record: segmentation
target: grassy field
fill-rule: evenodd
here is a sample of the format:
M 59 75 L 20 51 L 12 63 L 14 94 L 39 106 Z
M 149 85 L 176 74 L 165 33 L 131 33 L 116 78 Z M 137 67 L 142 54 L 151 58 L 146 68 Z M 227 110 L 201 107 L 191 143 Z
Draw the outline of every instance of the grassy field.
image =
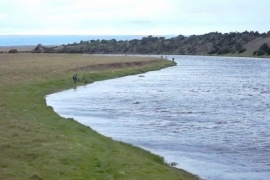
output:
M 20 46 L 0 46 L 0 53 L 7 53 L 10 51 L 8 50 L 15 49 L 16 49 L 20 52 L 32 52 L 36 46 L 32 45 L 24 45 Z
M 94 81 L 134 74 L 159 69 L 173 65 L 171 61 L 159 60 L 154 58 L 122 57 L 104 57 L 85 55 L 49 54 L 0 54 L 0 179 L 108 179 L 195 179 L 195 176 L 182 170 L 176 169 L 169 166 L 164 163 L 162 158 L 128 144 L 114 141 L 97 133 L 90 128 L 82 125 L 71 119 L 64 119 L 54 113 L 51 107 L 47 107 L 45 101 L 45 95 L 65 89 L 74 87 L 72 76 L 78 73 L 79 80 L 79 84 L 89 83 Z

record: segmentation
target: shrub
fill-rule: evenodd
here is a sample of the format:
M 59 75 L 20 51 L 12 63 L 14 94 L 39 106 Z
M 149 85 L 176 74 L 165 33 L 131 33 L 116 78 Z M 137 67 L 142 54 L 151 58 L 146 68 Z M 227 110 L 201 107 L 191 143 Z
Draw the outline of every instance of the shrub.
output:
M 270 48 L 268 44 L 267 43 L 263 43 L 259 48 L 258 50 L 253 52 L 253 55 L 255 55 L 259 56 L 267 54 L 268 56 L 270 53 Z
M 16 49 L 12 49 L 7 52 L 9 53 L 18 53 L 18 50 Z
M 260 56 L 265 54 L 266 52 L 262 50 L 259 49 L 259 50 L 253 52 L 253 56 L 254 55 Z
M 267 52 L 269 48 L 268 44 L 267 43 L 263 43 L 259 48 L 259 50 L 261 50 L 265 52 Z
M 247 50 L 244 48 L 240 49 L 238 52 L 239 54 L 245 52 Z

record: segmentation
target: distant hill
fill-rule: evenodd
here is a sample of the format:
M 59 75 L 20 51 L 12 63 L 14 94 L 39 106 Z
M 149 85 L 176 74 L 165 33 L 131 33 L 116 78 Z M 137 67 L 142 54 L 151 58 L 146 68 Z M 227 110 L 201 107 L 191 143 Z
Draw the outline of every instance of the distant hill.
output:
M 246 31 L 241 33 L 239 32 L 224 33 L 214 32 L 202 35 L 197 35 L 185 36 L 181 35 L 167 39 L 164 37 L 156 37 L 152 36 L 144 37 L 141 39 L 136 39 L 127 41 L 118 41 L 114 39 L 108 40 L 98 40 L 80 41 L 82 42 L 52 47 L 47 47 L 40 44 L 35 47 L 34 52 L 39 53 L 78 53 L 101 54 L 166 54 L 189 55 L 221 55 L 244 56 L 253 56 L 270 55 L 270 30 L 266 33 L 262 33 L 251 31 Z

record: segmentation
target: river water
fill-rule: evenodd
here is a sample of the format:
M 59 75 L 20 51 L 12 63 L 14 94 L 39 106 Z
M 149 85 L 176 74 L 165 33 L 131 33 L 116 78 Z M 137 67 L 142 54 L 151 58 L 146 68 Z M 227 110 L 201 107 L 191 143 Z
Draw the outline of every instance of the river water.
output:
M 83 124 L 88 126 L 106 136 L 141 147 L 164 157 L 167 162 L 173 162 L 177 163 L 176 167 L 184 169 L 198 175 L 204 179 L 216 180 L 243 179 L 265 180 L 270 178 L 270 59 L 211 57 L 187 56 L 168 56 L 169 60 L 174 57 L 179 66 L 147 73 L 142 76 L 137 75 L 99 82 L 46 96 L 47 104 L 53 107 L 55 112 L 66 118 L 73 118 Z

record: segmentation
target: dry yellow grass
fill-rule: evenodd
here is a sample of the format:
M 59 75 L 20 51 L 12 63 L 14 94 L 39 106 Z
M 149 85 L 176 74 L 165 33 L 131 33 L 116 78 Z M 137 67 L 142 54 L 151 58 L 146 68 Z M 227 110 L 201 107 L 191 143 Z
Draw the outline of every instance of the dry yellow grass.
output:
M 4 52 L 5 53 L 12 49 L 16 49 L 20 52 L 29 52 L 33 51 L 33 49 L 37 46 L 31 45 L 24 45 L 22 46 L 0 46 L 0 52 Z
M 159 60 L 155 58 L 140 58 L 132 56 L 94 56 L 90 55 L 70 54 L 38 54 L 26 53 L 24 54 L 20 53 L 18 54 L 0 54 L 0 82 L 0 86 L 5 84 L 5 86 L 9 84 L 14 84 L 27 82 L 31 82 L 35 80 L 45 79 L 52 78 L 56 76 L 60 76 L 65 74 L 76 73 L 83 71 L 89 71 L 100 70 L 100 68 L 104 68 L 104 66 L 98 66 L 105 63 L 110 68 L 116 68 L 108 65 L 111 65 L 119 63 L 138 62 L 146 63 Z

